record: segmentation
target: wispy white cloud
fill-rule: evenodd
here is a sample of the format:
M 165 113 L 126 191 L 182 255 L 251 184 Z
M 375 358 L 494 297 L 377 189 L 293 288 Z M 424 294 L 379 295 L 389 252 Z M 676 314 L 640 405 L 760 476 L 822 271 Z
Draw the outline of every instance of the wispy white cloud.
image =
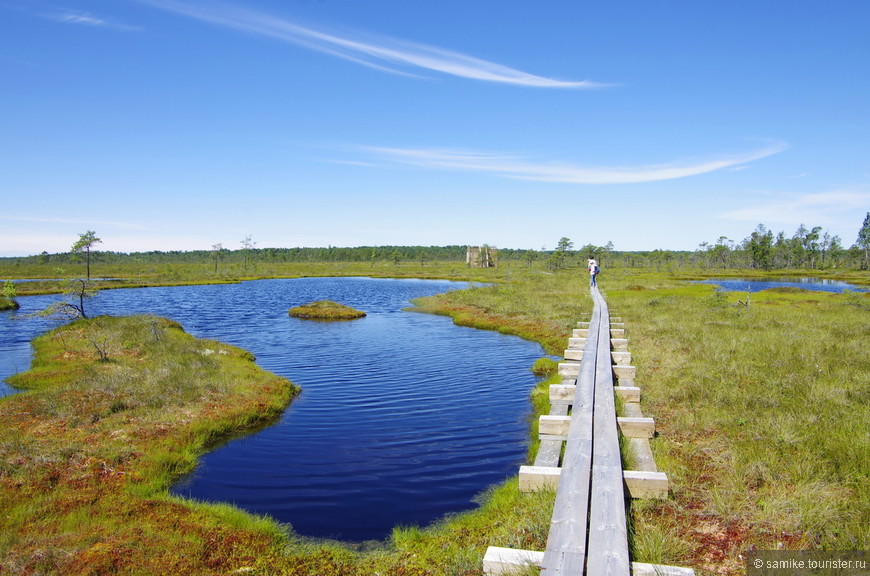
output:
M 71 224 L 92 227 L 104 227 L 113 229 L 136 230 L 141 230 L 146 231 L 153 230 L 157 230 L 161 227 L 140 223 L 127 222 L 110 220 L 98 221 L 83 219 L 66 218 L 56 217 L 27 217 L 0 215 L 0 221 L 17 222 L 36 224 Z
M 66 11 L 61 12 L 47 13 L 42 15 L 43 17 L 60 23 L 112 29 L 126 31 L 139 30 L 136 27 L 118 23 L 86 13 Z
M 533 161 L 528 158 L 481 152 L 453 150 L 395 148 L 381 147 L 366 147 L 362 150 L 384 160 L 427 168 L 450 169 L 493 173 L 502 177 L 545 182 L 580 184 L 604 184 L 639 183 L 682 178 L 706 173 L 727 168 L 733 168 L 780 152 L 788 146 L 783 142 L 775 142 L 763 148 L 749 152 L 701 160 L 628 167 L 592 167 L 566 163 L 550 163 Z
M 761 223 L 829 225 L 842 220 L 843 216 L 862 213 L 870 203 L 870 190 L 859 188 L 805 194 L 777 193 L 768 196 L 769 200 L 753 206 L 749 206 L 719 214 L 723 219 Z
M 561 80 L 539 76 L 478 58 L 438 47 L 391 38 L 369 35 L 359 32 L 335 34 L 300 25 L 285 19 L 229 4 L 211 3 L 207 5 L 182 3 L 172 0 L 139 0 L 148 5 L 214 24 L 294 44 L 391 73 L 408 74 L 415 70 L 428 70 L 475 80 L 531 87 L 587 89 L 606 86 L 596 82 Z

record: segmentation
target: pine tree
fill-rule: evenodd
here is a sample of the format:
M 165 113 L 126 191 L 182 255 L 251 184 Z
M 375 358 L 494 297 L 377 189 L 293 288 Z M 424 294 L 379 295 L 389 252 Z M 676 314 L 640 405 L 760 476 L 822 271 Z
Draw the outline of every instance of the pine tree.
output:
M 867 269 L 870 264 L 870 212 L 868 212 L 859 231 L 856 243 L 864 252 L 864 257 L 863 268 Z

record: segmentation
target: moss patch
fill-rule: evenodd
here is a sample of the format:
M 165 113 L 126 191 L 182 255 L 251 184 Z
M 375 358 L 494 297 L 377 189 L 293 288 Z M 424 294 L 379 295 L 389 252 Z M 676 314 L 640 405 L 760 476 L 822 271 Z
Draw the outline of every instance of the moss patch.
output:
M 292 308 L 288 311 L 290 316 L 299 318 L 330 321 L 358 319 L 366 316 L 366 313 L 344 305 L 328 300 L 321 300 L 304 305 Z
M 19 308 L 19 304 L 13 299 L 0 296 L 0 311 L 5 310 L 13 310 Z

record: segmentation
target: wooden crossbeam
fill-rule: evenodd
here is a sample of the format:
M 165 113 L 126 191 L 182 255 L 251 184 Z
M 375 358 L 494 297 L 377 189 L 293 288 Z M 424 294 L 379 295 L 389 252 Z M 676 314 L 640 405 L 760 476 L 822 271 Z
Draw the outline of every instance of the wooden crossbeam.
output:
M 630 438 L 652 438 L 655 433 L 655 422 L 653 418 L 639 417 L 618 417 L 617 422 L 620 430 L 623 435 Z
M 484 573 L 489 576 L 506 576 L 515 574 L 520 570 L 529 567 L 540 567 L 543 562 L 543 552 L 496 547 L 490 546 L 486 552 L 483 563 Z M 694 570 L 689 568 L 643 563 L 631 562 L 631 572 L 633 576 L 695 576 Z
M 667 498 L 669 487 L 669 482 L 666 474 L 660 472 L 625 470 L 622 474 L 622 480 L 630 497 L 636 499 L 648 499 Z M 521 492 L 532 492 L 547 488 L 558 488 L 561 476 L 561 468 L 557 466 L 524 466 L 520 468 L 518 485 Z
M 549 399 L 551 404 L 572 404 L 576 388 L 576 384 L 564 384 L 551 385 L 549 389 Z M 614 391 L 619 398 L 624 402 L 631 403 L 636 403 L 640 401 L 640 388 L 635 386 L 615 386 Z

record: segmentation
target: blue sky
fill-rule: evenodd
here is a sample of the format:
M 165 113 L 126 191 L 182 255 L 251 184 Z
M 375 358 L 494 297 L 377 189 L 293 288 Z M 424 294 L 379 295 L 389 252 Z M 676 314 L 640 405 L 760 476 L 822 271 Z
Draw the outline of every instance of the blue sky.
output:
M 258 247 L 487 244 L 509 248 L 552 248 L 563 235 L 580 245 L 613 243 L 617 250 L 691 249 L 724 236 L 738 243 L 760 223 L 790 235 L 802 224 L 820 226 L 853 245 L 870 201 L 870 2 L 799 0 L 521 2 L 500 0 L 443 0 L 438 2 L 313 0 L 225 2 L 166 0 L 0 0 L 0 257 L 66 251 L 83 231 L 93 230 L 104 240 L 99 249 L 121 251 L 210 249 L 216 242 L 235 250 L 249 234 Z

